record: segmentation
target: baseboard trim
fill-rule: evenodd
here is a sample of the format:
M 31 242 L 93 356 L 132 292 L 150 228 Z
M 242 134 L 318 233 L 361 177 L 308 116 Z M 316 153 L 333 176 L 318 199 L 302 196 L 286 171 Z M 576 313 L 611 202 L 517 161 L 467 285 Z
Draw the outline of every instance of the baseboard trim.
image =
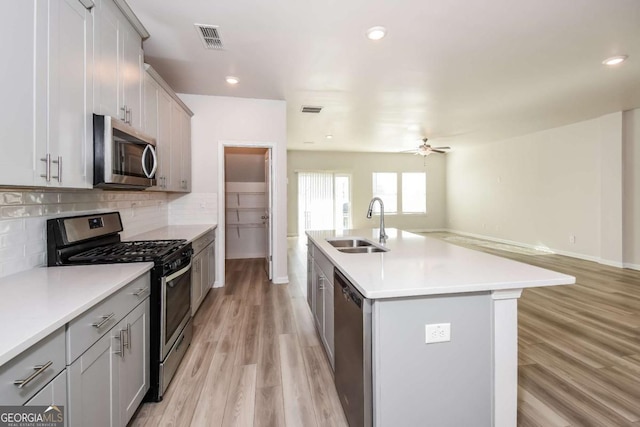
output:
M 288 276 L 281 276 L 283 277 L 279 277 L 272 279 L 272 283 L 277 284 L 285 284 L 289 283 L 289 281 Z
M 560 255 L 583 260 L 595 262 L 600 264 L 618 268 L 628 268 L 638 270 L 640 270 L 640 265 L 631 264 L 608 260 L 603 259 L 599 257 L 593 256 L 567 251 L 544 247 L 537 246 L 520 242 L 497 238 L 490 236 L 460 231 L 458 230 L 448 229 L 447 231 L 455 234 L 487 240 L 521 247 Z
M 425 228 L 423 229 L 407 229 L 406 231 L 414 233 L 420 233 L 439 232 L 446 232 L 450 230 L 439 228 L 432 228 L 434 229 L 429 228 Z

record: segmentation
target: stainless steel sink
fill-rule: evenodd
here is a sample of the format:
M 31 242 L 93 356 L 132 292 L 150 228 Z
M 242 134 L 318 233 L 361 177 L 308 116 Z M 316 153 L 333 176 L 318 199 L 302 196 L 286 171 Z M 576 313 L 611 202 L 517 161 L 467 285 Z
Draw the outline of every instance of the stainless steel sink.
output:
M 377 247 L 372 245 L 368 246 L 358 247 L 346 247 L 338 248 L 337 250 L 344 253 L 360 254 L 361 253 L 370 253 L 387 252 L 389 249 Z
M 359 239 L 354 239 L 350 238 L 348 239 L 337 239 L 327 240 L 328 243 L 337 248 L 346 248 L 375 247 L 372 243 L 365 240 Z

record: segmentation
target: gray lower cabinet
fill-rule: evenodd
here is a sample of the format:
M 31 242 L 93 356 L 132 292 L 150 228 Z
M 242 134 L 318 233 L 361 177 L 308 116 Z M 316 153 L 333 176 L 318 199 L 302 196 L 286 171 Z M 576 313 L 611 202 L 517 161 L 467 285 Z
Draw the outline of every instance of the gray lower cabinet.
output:
M 193 242 L 194 257 L 192 263 L 191 307 L 193 317 L 215 281 L 215 250 L 214 246 L 215 238 L 215 230 L 211 230 L 204 235 Z
M 150 349 L 149 334 L 149 298 L 147 298 L 126 316 L 68 367 L 69 397 L 69 426 L 126 426 L 149 388 L 149 353 Z
M 66 411 L 67 405 L 67 374 L 65 369 L 60 374 L 28 401 L 24 406 L 45 406 L 54 405 Z M 61 412 L 60 416 L 65 420 L 65 426 L 68 425 L 68 421 Z
M 112 370 L 112 366 L 117 366 L 117 352 L 120 346 L 120 341 L 110 333 L 102 337 L 74 362 L 68 367 L 69 399 L 69 426 L 76 426 L 80 427 L 90 425 L 97 427 L 109 427 L 118 425 L 116 390 L 119 386 L 119 379 Z
M 333 287 L 333 266 L 325 256 L 309 241 L 308 257 L 307 276 L 307 299 L 313 314 L 315 324 L 331 366 L 334 368 L 335 359 L 334 356 L 334 318 Z
M 134 310 L 118 325 L 126 336 L 126 341 L 123 346 L 123 355 L 118 360 L 119 381 L 120 425 L 125 427 L 142 401 L 150 385 L 150 362 L 149 311 L 150 307 L 148 298 Z

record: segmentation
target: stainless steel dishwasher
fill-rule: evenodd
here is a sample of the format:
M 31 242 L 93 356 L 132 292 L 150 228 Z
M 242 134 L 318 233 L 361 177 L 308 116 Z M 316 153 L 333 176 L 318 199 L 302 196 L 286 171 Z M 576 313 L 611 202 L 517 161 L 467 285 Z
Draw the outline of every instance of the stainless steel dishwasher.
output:
M 340 400 L 350 427 L 372 426 L 372 358 L 371 335 L 371 300 L 364 298 L 340 271 L 336 268 L 334 272 L 334 298 L 335 384 Z

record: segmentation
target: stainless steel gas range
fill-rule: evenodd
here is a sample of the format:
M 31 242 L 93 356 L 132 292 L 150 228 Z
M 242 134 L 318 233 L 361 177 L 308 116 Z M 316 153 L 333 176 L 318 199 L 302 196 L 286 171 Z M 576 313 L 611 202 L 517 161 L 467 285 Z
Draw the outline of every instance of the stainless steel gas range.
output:
M 150 324 L 151 352 L 150 350 L 151 386 L 146 398 L 149 401 L 160 401 L 191 341 L 192 329 L 190 318 L 191 262 L 193 251 L 190 244 L 184 240 L 163 240 L 122 242 L 119 233 L 123 230 L 120 214 L 116 212 L 51 219 L 47 221 L 47 252 L 48 266 L 140 262 L 153 262 L 154 266 L 151 272 L 150 303 L 151 309 Z

